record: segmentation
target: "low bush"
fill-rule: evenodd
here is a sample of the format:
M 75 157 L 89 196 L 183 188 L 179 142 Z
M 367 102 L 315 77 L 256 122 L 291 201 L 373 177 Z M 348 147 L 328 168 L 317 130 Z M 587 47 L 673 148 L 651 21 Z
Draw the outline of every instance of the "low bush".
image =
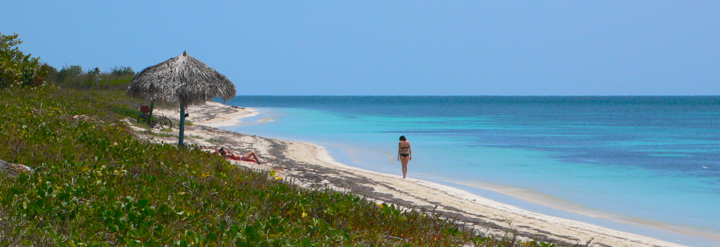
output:
M 131 106 L 136 103 L 121 92 L 92 90 L 78 91 L 53 87 L 41 87 L 22 90 L 5 90 L 0 95 L 0 145 L 8 148 L 0 149 L 0 158 L 10 162 L 28 165 L 37 171 L 12 178 L 0 173 L 0 245 L 55 245 L 61 243 L 96 245 L 204 245 L 208 244 L 254 246 L 259 245 L 282 246 L 386 245 L 391 244 L 456 246 L 470 240 L 470 232 L 460 231 L 452 224 L 418 212 L 404 212 L 391 205 L 379 206 L 353 195 L 326 191 L 303 190 L 275 179 L 267 173 L 260 173 L 236 168 L 221 158 L 193 149 L 181 149 L 169 144 L 154 145 L 136 140 L 119 119 L 140 113 Z
M 307 190 L 282 182 L 271 174 L 236 168 L 220 157 L 190 148 L 181 148 L 168 144 L 152 144 L 136 140 L 120 119 L 137 116 L 140 112 L 132 107 L 140 102 L 130 99 L 121 91 L 64 89 L 56 86 L 5 90 L 0 93 L 0 146 L 0 158 L 9 162 L 25 164 L 35 169 L 34 173 L 12 177 L 0 172 L 0 245 L 39 245 L 102 246 L 109 245 L 188 246 L 192 245 L 281 246 L 460 246 L 468 244 L 479 246 L 554 246 L 537 242 L 521 243 L 512 238 L 495 238 L 479 236 L 435 215 L 398 209 L 394 205 L 376 204 L 354 195 L 338 193 L 330 190 Z

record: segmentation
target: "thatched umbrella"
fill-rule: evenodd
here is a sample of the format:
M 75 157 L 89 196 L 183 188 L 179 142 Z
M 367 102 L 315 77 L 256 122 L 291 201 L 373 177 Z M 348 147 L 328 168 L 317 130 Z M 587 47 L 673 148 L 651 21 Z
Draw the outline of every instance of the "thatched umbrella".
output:
M 185 50 L 182 55 L 170 59 L 166 61 L 144 69 L 131 81 L 126 93 L 131 97 L 153 101 L 158 100 L 169 102 L 180 102 L 180 108 L 179 146 L 183 145 L 184 132 L 185 112 L 186 107 L 190 105 L 201 104 L 216 97 L 221 97 L 224 101 L 235 96 L 236 92 L 234 84 L 225 76 L 198 60 L 188 55 Z

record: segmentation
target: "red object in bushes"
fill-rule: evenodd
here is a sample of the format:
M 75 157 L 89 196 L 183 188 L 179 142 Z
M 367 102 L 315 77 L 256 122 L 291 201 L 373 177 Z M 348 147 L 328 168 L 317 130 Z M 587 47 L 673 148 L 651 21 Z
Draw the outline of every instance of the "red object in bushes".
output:
M 149 108 L 150 107 L 146 105 L 142 105 L 141 107 L 140 105 L 140 109 L 142 113 L 148 114 L 150 110 Z

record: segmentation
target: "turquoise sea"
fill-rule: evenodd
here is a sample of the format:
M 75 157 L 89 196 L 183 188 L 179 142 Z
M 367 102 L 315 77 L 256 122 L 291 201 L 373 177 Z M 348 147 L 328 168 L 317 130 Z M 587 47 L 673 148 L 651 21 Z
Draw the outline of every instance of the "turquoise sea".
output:
M 225 104 L 257 108 L 262 113 L 228 129 L 267 137 L 310 142 L 326 146 L 335 159 L 346 164 L 370 170 L 401 175 L 400 165 L 396 158 L 398 137 L 404 134 L 412 144 L 413 154 L 408 176 L 454 186 L 489 198 L 533 211 L 582 221 L 691 246 L 720 246 L 720 97 L 649 96 L 621 97 L 408 96 L 238 96 Z

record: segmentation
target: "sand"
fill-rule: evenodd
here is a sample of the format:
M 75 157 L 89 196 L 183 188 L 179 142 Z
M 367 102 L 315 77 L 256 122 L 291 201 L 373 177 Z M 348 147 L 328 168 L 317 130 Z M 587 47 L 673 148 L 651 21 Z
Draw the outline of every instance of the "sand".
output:
M 444 217 L 472 227 L 481 232 L 502 236 L 508 232 L 516 231 L 518 238 L 526 240 L 533 239 L 563 244 L 584 246 L 590 241 L 590 246 L 684 246 L 681 245 L 572 220 L 540 214 L 484 198 L 456 188 L 412 178 L 404 179 L 399 175 L 385 174 L 352 167 L 335 161 L 324 147 L 315 144 L 267 138 L 224 130 L 216 127 L 231 126 L 241 123 L 243 118 L 259 114 L 255 109 L 233 107 L 209 101 L 206 105 L 189 107 L 188 111 L 190 115 L 187 119 L 194 124 L 185 128 L 185 141 L 190 145 L 196 145 L 209 151 L 222 147 L 229 148 L 237 153 L 255 150 L 261 158 L 261 164 L 238 161 L 230 161 L 237 166 L 258 170 L 273 170 L 286 181 L 310 188 L 330 188 L 338 191 L 352 193 L 366 197 L 379 203 L 391 203 L 404 208 L 425 209 L 429 212 L 441 213 Z M 153 142 L 177 143 L 177 128 L 170 132 L 152 129 L 155 134 L 149 134 L 145 129 L 134 126 L 134 122 L 128 118 L 127 122 L 136 132 L 138 137 Z M 157 110 L 158 113 L 173 119 L 179 119 L 179 110 Z

